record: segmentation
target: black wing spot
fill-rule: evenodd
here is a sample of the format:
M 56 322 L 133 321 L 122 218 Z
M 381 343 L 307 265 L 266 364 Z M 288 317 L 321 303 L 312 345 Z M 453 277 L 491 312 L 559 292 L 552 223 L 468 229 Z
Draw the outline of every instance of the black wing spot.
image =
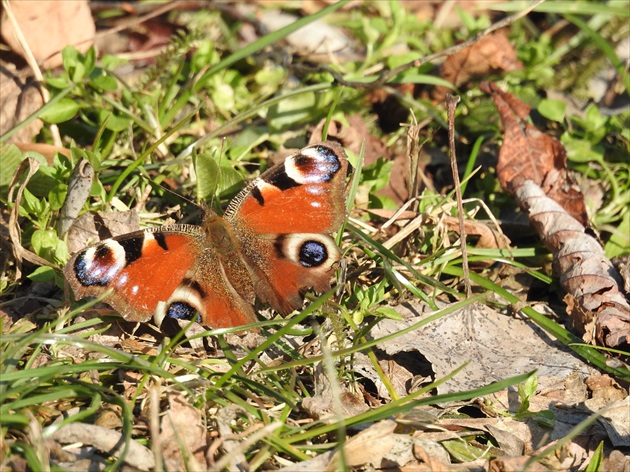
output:
M 300 186 L 301 184 L 297 182 L 286 174 L 287 173 L 283 170 L 273 175 L 270 181 L 271 184 L 283 191 L 296 187 Z
M 286 238 L 285 235 L 278 235 L 275 241 L 274 242 L 274 247 L 276 254 L 276 256 L 282 258 L 284 257 L 285 243 Z
M 265 202 L 264 198 L 260 190 L 257 186 L 253 186 L 251 190 L 251 196 L 253 196 L 260 206 L 264 206 Z
M 157 243 L 164 251 L 168 251 L 169 250 L 164 233 L 158 232 L 156 232 L 152 234 Z
M 187 303 L 180 301 L 175 301 L 169 305 L 166 314 L 169 317 L 174 319 L 189 320 L 193 320 L 199 323 L 201 322 L 201 318 L 197 312 L 197 310 Z
M 144 239 L 144 236 L 136 237 L 115 241 L 123 247 L 125 255 L 125 266 L 130 264 L 142 256 L 142 251 Z M 97 251 L 97 258 L 98 256 L 98 249 Z
M 300 248 L 299 255 L 299 263 L 305 267 L 317 267 L 328 261 L 328 252 L 326 246 L 319 241 L 309 240 L 304 243 Z
M 199 297 L 202 299 L 206 298 L 207 294 L 203 288 L 202 287 L 200 283 L 195 280 L 194 280 L 187 278 L 183 280 L 182 285 L 187 286 L 192 290 L 196 291 Z

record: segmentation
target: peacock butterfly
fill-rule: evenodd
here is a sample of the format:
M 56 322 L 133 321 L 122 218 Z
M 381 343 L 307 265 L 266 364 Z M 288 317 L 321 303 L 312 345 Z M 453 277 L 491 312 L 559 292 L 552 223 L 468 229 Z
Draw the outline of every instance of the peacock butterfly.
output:
M 304 148 L 268 170 L 245 187 L 230 203 L 222 217 L 213 213 L 205 218 L 202 226 L 176 224 L 134 232 L 102 241 L 75 254 L 64 268 L 64 274 L 78 300 L 86 296 L 99 296 L 111 291 L 103 300 L 129 321 L 147 321 L 153 317 L 158 324 L 166 317 L 189 320 L 198 315 L 200 322 L 213 328 L 241 326 L 256 321 L 253 305 L 256 296 L 282 314 L 287 314 L 303 305 L 303 290 L 313 288 L 318 291 L 326 291 L 341 252 L 330 235 L 339 229 L 345 217 L 345 183 L 349 168 L 346 154 L 338 143 L 325 142 Z

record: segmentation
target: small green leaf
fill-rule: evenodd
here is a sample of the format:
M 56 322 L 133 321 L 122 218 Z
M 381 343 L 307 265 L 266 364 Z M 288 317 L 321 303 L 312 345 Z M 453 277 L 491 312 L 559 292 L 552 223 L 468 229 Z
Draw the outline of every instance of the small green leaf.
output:
M 53 88 L 60 89 L 60 90 L 66 88 L 70 83 L 67 76 L 63 75 L 62 76 L 56 77 L 47 77 L 45 80 L 46 84 Z
M 585 472 L 599 472 L 602 470 L 602 466 L 604 458 L 604 441 L 600 441 L 600 442 L 593 454 L 593 455 L 586 468 L 585 467 Z
M 69 256 L 66 244 L 58 238 L 56 231 L 52 230 L 35 230 L 31 238 L 31 245 L 35 253 L 49 261 L 61 264 L 68 260 Z
M 256 73 L 254 78 L 256 83 L 260 86 L 265 90 L 275 90 L 280 87 L 282 83 L 286 80 L 286 70 L 281 67 L 267 67 L 262 69 Z
M 62 51 L 62 59 L 64 68 L 71 77 L 73 71 L 76 67 L 79 61 L 79 51 L 72 46 L 66 46 Z
M 387 318 L 394 320 L 400 321 L 403 319 L 400 313 L 396 311 L 396 310 L 390 307 L 388 307 L 382 306 L 384 307 L 380 307 L 375 310 L 376 313 L 382 315 Z
M 29 279 L 35 282 L 50 282 L 55 281 L 56 277 L 55 276 L 55 272 L 53 268 L 49 266 L 40 266 L 27 276 Z
M 14 145 L 10 144 L 0 148 L 0 169 L 3 169 L 0 173 L 0 189 L 7 188 L 14 173 L 19 166 L 22 160 L 22 155 L 19 149 Z
M 82 60 L 84 66 L 85 72 L 85 76 L 90 76 L 94 70 L 96 65 L 96 53 L 94 47 L 90 47 L 85 54 L 80 56 Z
M 542 410 L 532 414 L 532 419 L 540 426 L 548 428 L 553 428 L 555 424 L 556 420 L 555 414 L 549 410 Z
M 118 86 L 118 82 L 112 77 L 108 75 L 101 75 L 94 78 L 89 81 L 89 85 L 98 90 L 103 91 L 113 91 L 117 90 Z
M 211 98 L 215 105 L 222 109 L 229 110 L 233 109 L 235 105 L 235 98 L 234 89 L 230 85 L 226 84 L 219 84 L 211 93 Z
M 316 102 L 316 98 L 314 93 L 303 93 L 305 94 L 296 95 L 285 99 L 270 108 L 267 117 L 270 128 L 274 130 L 280 130 L 286 127 L 294 127 L 296 124 L 312 117 Z
M 393 55 L 387 57 L 387 66 L 391 69 L 393 69 L 400 66 L 411 62 L 421 58 L 422 54 L 416 51 L 412 51 L 401 54 L 397 54 Z
M 208 153 L 203 153 L 195 157 L 194 163 L 197 176 L 197 197 L 202 200 L 218 195 L 242 182 L 243 178 L 236 170 L 228 166 L 220 166 L 212 156 Z
M 537 109 L 540 114 L 546 118 L 555 121 L 560 122 L 564 121 L 566 113 L 566 101 L 547 99 L 542 99 L 539 104 Z
M 447 440 L 440 443 L 457 462 L 468 462 L 476 460 L 484 456 L 485 451 L 473 446 L 469 443 L 463 440 Z
M 564 132 L 560 139 L 567 152 L 567 158 L 571 161 L 579 163 L 599 162 L 603 162 L 604 158 L 604 151 L 601 146 L 593 145 L 590 141 L 574 137 L 567 132 Z
M 66 122 L 73 118 L 77 113 L 80 107 L 76 101 L 68 98 L 64 98 L 40 115 L 40 118 L 45 122 L 54 124 Z
M 106 122 L 105 128 L 112 131 L 119 132 L 126 130 L 128 128 L 131 121 L 129 118 L 117 116 L 111 112 L 107 110 L 99 110 L 99 116 L 101 123 Z
M 42 214 L 45 210 L 45 202 L 41 200 L 31 193 L 27 187 L 23 193 L 22 197 L 22 201 L 20 211 L 20 216 L 25 216 L 29 214 Z
M 57 237 L 55 232 L 51 230 L 35 230 L 31 238 L 31 244 L 34 250 L 38 255 L 42 255 L 43 252 L 48 250 L 56 245 Z

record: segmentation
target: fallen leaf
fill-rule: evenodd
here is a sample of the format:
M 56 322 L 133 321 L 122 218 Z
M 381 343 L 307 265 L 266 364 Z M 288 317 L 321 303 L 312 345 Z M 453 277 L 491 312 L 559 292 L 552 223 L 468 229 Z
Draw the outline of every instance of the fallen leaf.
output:
M 622 290 L 622 281 L 611 262 L 606 256 L 600 244 L 591 235 L 584 233 L 584 227 L 576 220 L 566 213 L 562 207 L 544 194 L 543 190 L 532 181 L 528 180 L 516 187 L 516 198 L 529 214 L 529 218 L 541 237 L 545 245 L 553 254 L 554 271 L 558 274 L 560 284 L 567 295 L 575 298 L 574 309 L 568 311 L 576 327 L 585 334 L 585 342 L 590 340 L 590 332 L 584 328 L 594 322 L 595 339 L 601 344 L 610 347 L 620 347 L 630 342 L 630 307 Z
M 383 420 L 358 433 L 346 442 L 343 446 L 343 452 L 337 451 L 326 468 L 326 472 L 331 472 L 337 470 L 339 463 L 339 454 L 344 453 L 346 464 L 351 467 L 356 467 L 370 465 L 379 468 L 384 456 L 390 452 L 396 443 L 396 437 L 393 433 L 396 426 L 396 422 L 392 420 Z
M 499 113 L 505 130 L 496 170 L 502 188 L 512 194 L 523 181 L 531 180 L 542 188 L 546 195 L 555 201 L 584 226 L 588 227 L 588 218 L 582 193 L 570 177 L 566 165 L 566 150 L 558 140 L 540 131 L 527 121 L 531 108 L 511 94 L 503 92 L 495 83 L 487 82 L 480 85 L 480 89 L 492 97 Z
M 68 248 L 71 254 L 83 249 L 86 245 L 95 243 L 101 240 L 128 233 L 140 229 L 137 212 L 134 209 L 126 212 L 101 212 L 85 213 L 75 220 L 68 231 Z
M 164 460 L 166 470 L 198 470 L 207 469 L 205 455 L 207 447 L 204 423 L 199 410 L 189 403 L 184 395 L 176 393 L 169 393 L 168 398 L 169 407 L 162 417 L 159 441 L 161 453 Z
M 579 372 L 586 377 L 591 374 L 591 369 L 574 357 L 561 342 L 555 340 L 528 319 L 500 313 L 486 306 L 477 304 L 470 307 L 454 312 L 415 330 L 385 342 L 379 343 L 375 351 L 381 351 L 389 356 L 403 352 L 416 356 L 419 363 L 426 358 L 435 374 L 435 379 L 440 379 L 464 364 L 469 363 L 458 375 L 437 387 L 438 393 L 442 394 L 478 388 L 492 382 L 538 369 L 537 375 L 540 388 L 552 385 L 565 378 L 572 372 Z M 396 310 L 406 319 L 402 321 L 382 320 L 370 332 L 370 337 L 376 339 L 401 330 L 419 321 L 417 314 L 422 308 L 400 305 Z
M 85 52 L 91 46 L 96 29 L 91 13 L 89 2 L 84 0 L 77 0 L 69 2 L 61 2 L 53 0 L 33 0 L 28 2 L 16 1 L 8 2 L 23 35 L 36 61 L 48 68 L 55 68 L 62 64 L 61 51 L 66 45 L 74 45 L 78 50 Z M 23 49 L 17 39 L 15 24 L 5 14 L 0 28 L 2 36 L 13 51 L 21 56 L 25 56 Z
M 315 393 L 310 397 L 303 398 L 302 407 L 312 418 L 319 419 L 324 419 L 334 417 L 338 411 L 349 417 L 362 413 L 370 409 L 362 395 L 357 392 L 351 390 L 342 382 L 336 378 L 331 380 L 328 375 L 324 370 L 322 363 L 318 363 L 314 373 Z M 333 389 L 332 382 L 337 382 L 337 389 Z
M 505 129 L 504 141 L 500 151 L 497 171 L 502 187 L 514 196 L 518 203 L 528 214 L 530 220 L 545 245 L 553 253 L 553 264 L 563 290 L 568 294 L 569 314 L 578 330 L 583 333 L 585 342 L 595 341 L 606 346 L 616 348 L 630 343 L 630 307 L 623 291 L 623 281 L 597 241 L 586 232 L 587 218 L 583 196 L 570 179 L 566 165 L 566 153 L 562 144 L 550 136 L 541 132 L 526 121 L 530 107 L 492 83 L 485 83 L 479 87 L 494 99 Z M 595 331 L 595 339 L 591 336 L 590 331 Z
M 333 58 L 338 61 L 354 60 L 357 56 L 349 39 L 341 29 L 327 23 L 321 19 L 307 25 L 286 37 L 287 43 L 298 53 L 307 57 L 313 61 L 327 61 Z M 297 16 L 284 12 L 266 9 L 261 12 L 260 22 L 271 31 L 276 31 L 293 23 L 299 19 Z
M 448 57 L 444 62 L 441 68 L 441 77 L 455 85 L 458 89 L 473 81 L 501 72 L 508 72 L 523 69 L 522 64 L 518 61 L 515 49 L 508 39 L 506 30 L 498 30 L 492 34 L 485 36 L 472 45 Z M 448 87 L 438 86 L 433 90 L 432 97 L 435 102 L 443 102 L 447 94 L 452 92 Z
M 27 117 L 43 106 L 43 99 L 37 84 L 32 78 L 24 77 L 16 71 L 11 71 L 9 66 L 0 68 L 0 135 L 4 134 L 18 124 L 23 123 Z M 38 119 L 34 119 L 20 130 L 8 137 L 7 143 L 25 143 L 32 142 L 43 126 L 43 122 Z

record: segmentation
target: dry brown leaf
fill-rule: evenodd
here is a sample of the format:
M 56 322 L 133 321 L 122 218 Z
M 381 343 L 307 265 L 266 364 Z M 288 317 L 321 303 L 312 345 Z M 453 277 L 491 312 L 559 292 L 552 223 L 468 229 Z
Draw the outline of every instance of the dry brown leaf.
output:
M 492 226 L 483 222 L 478 221 L 464 220 L 464 227 L 467 237 L 472 237 L 478 239 L 474 247 L 479 248 L 504 249 L 508 249 L 510 242 L 506 236 L 498 231 Z M 448 216 L 441 219 L 441 222 L 446 226 L 449 231 L 453 231 L 458 234 L 460 230 L 458 218 Z
M 524 470 L 525 464 L 532 458 L 528 456 L 510 457 L 504 456 L 490 459 L 488 463 L 488 472 L 510 472 Z M 528 466 L 526 470 L 529 472 L 547 472 L 549 469 L 542 465 L 536 462 L 534 462 Z
M 373 425 L 354 436 L 345 443 L 343 447 L 343 452 L 347 465 L 351 467 L 355 467 L 364 466 L 369 464 L 375 467 L 380 467 L 384 456 L 391 451 L 397 441 L 393 433 L 396 427 L 396 422 L 392 420 L 383 420 Z M 326 468 L 326 472 L 332 472 L 338 469 L 339 463 L 339 456 L 342 452 L 337 451 Z
M 618 450 L 613 450 L 607 458 L 605 458 L 601 469 L 603 471 L 611 471 L 626 472 L 630 472 L 630 455 L 625 455 L 622 451 Z
M 606 430 L 608 438 L 614 447 L 630 447 L 630 395 L 624 398 L 613 402 L 606 405 L 602 413 L 603 418 L 600 422 Z M 590 407 L 590 404 L 587 400 L 586 404 Z M 595 408 L 600 405 L 594 405 Z
M 437 387 L 440 394 L 478 388 L 491 382 L 539 369 L 537 373 L 539 385 L 544 388 L 566 378 L 572 372 L 579 372 L 585 377 L 591 374 L 591 369 L 572 355 L 560 342 L 556 341 L 526 318 L 516 317 L 494 311 L 485 305 L 475 305 L 445 316 L 419 329 L 378 344 L 377 355 L 379 350 L 390 356 L 404 352 L 411 356 L 415 354 L 419 364 L 425 358 L 430 362 L 436 379 L 443 377 L 465 363 L 470 362 L 457 376 Z M 370 331 L 370 337 L 377 338 L 396 332 L 418 322 L 417 312 L 422 308 L 400 306 L 396 309 L 406 319 L 402 321 L 382 320 Z
M 437 442 L 428 440 L 421 437 L 420 438 L 416 437 L 414 440 L 413 452 L 415 457 L 419 460 L 427 464 L 432 472 L 450 472 L 451 462 L 450 456 L 446 450 Z
M 529 106 L 512 95 L 504 92 L 495 83 L 487 82 L 480 85 L 481 90 L 492 96 L 505 129 L 503 144 L 500 151 L 497 166 L 497 173 L 502 188 L 512 194 L 521 183 L 527 180 L 531 180 L 541 187 L 546 194 L 560 205 L 586 228 L 588 224 L 588 218 L 582 194 L 570 177 L 566 165 L 566 151 L 560 142 L 551 136 L 541 132 L 527 121 L 530 110 Z
M 505 30 L 499 30 L 494 33 L 484 37 L 471 46 L 452 55 L 447 58 L 441 68 L 441 76 L 459 88 L 472 81 L 487 77 L 488 75 L 522 69 L 522 64 L 518 61 L 515 49 L 509 41 Z M 447 87 L 437 86 L 432 93 L 433 101 L 442 102 L 450 91 Z
M 88 2 L 84 0 L 77 0 L 69 2 L 63 2 L 52 0 L 41 1 L 36 0 L 26 2 L 20 1 L 10 1 L 9 3 L 17 22 L 36 61 L 48 68 L 54 68 L 62 64 L 60 51 L 67 45 L 75 45 L 80 51 L 85 52 L 91 45 L 96 29 Z M 4 14 L 0 29 L 3 37 L 12 50 L 19 55 L 24 56 L 24 52 L 16 37 L 16 31 L 14 25 Z
M 0 135 L 4 134 L 37 110 L 43 106 L 43 99 L 37 84 L 33 79 L 20 77 L 18 73 L 10 70 L 10 66 L 0 68 Z M 43 121 L 35 119 L 7 139 L 7 143 L 25 143 L 32 142 L 43 126 Z
M 584 232 L 584 227 L 576 220 L 566 213 L 562 207 L 544 194 L 543 190 L 533 182 L 528 180 L 520 184 L 516 189 L 516 199 L 528 211 L 530 220 L 538 232 L 545 245 L 553 254 L 554 271 L 558 274 L 560 283 L 565 292 L 575 298 L 576 307 L 569 312 L 577 327 L 582 329 L 590 324 L 590 320 L 594 321 L 596 342 L 609 347 L 620 347 L 630 342 L 630 307 L 621 288 L 623 283 L 611 262 L 606 256 L 600 244 L 592 237 Z M 586 341 L 590 340 L 590 332 L 584 331 Z
M 206 433 L 200 411 L 189 403 L 185 396 L 177 393 L 169 393 L 168 398 L 169 408 L 162 417 L 159 443 L 166 470 L 202 470 L 207 468 L 205 454 L 207 448 Z
M 328 451 L 317 456 L 311 459 L 291 464 L 277 470 L 276 472 L 309 472 L 320 471 L 324 470 L 329 463 L 332 457 L 335 453 L 335 451 Z
M 101 212 L 85 213 L 76 219 L 68 231 L 68 248 L 71 254 L 84 248 L 86 245 L 95 243 L 101 240 L 135 231 L 140 229 L 137 212 L 134 210 L 123 212 Z
M 369 408 L 363 396 L 356 392 L 351 390 L 337 378 L 330 380 L 321 362 L 315 367 L 314 377 L 315 391 L 312 396 L 303 399 L 302 406 L 307 413 L 312 417 L 316 419 L 323 419 L 334 417 L 337 412 L 341 412 L 345 416 L 353 416 L 367 411 Z M 334 389 L 331 382 L 336 382 L 338 389 Z

